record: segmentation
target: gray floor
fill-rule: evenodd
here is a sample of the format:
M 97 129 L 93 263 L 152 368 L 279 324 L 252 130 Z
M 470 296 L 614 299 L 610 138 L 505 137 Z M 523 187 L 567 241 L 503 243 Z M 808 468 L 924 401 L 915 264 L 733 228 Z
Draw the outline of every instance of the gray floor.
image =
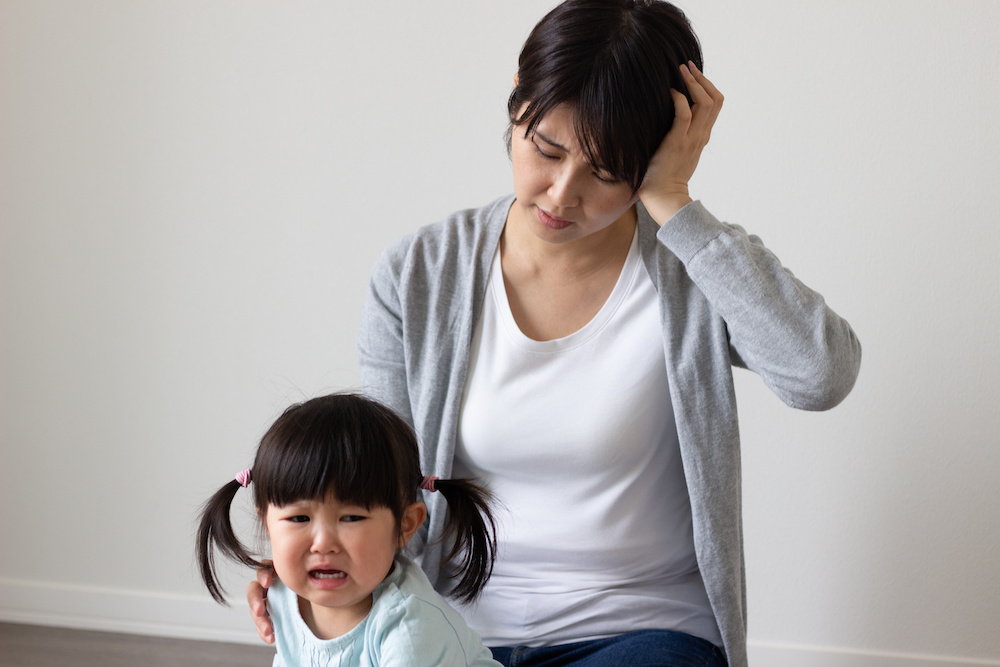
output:
M 198 667 L 202 666 L 223 667 L 269 667 L 275 651 L 263 644 L 259 647 L 246 645 L 172 639 L 4 623 L 0 623 L 0 664 L 6 667 Z

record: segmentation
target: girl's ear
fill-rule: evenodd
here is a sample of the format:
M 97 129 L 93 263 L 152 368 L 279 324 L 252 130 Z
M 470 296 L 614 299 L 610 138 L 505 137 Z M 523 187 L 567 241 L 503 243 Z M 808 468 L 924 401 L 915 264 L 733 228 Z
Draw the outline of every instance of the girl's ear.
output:
M 398 547 L 403 549 L 425 520 L 427 515 L 426 506 L 421 502 L 415 502 L 408 506 L 404 511 L 400 523 L 399 540 Z

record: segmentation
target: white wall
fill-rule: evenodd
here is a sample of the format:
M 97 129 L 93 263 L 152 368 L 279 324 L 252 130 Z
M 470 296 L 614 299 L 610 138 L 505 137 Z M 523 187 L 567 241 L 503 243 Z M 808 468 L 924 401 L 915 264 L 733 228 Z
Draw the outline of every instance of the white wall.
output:
M 486 203 L 512 187 L 503 143 L 504 107 L 522 39 L 553 1 L 445 2 L 0 0 L 0 504 L 0 619 L 173 635 L 254 641 L 240 588 L 248 575 L 234 568 L 231 611 L 210 604 L 193 568 L 192 531 L 198 504 L 249 460 L 261 431 L 288 401 L 357 384 L 354 337 L 369 266 L 385 242 L 456 209 Z M 752 656 L 759 665 L 1000 665 L 1000 355 L 995 337 L 1000 326 L 1000 122 L 1000 4 L 990 0 L 828 3 L 685 1 L 707 55 L 707 71 L 728 100 L 692 190 L 718 215 L 755 232 L 856 327 L 866 354 L 855 392 L 833 412 L 809 415 L 784 408 L 753 375 L 740 375 Z

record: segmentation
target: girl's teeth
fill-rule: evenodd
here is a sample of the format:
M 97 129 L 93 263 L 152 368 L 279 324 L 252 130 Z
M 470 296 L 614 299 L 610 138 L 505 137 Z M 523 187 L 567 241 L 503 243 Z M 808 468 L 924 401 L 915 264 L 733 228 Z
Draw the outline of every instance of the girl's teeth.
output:
M 323 579 L 337 579 L 346 577 L 346 573 L 340 571 L 334 572 L 317 572 L 312 573 L 316 578 Z

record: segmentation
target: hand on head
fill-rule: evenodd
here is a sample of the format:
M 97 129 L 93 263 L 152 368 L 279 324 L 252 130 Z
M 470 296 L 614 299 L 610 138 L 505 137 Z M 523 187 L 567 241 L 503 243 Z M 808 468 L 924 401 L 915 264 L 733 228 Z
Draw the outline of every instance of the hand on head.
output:
M 710 139 L 711 132 L 723 104 L 724 97 L 712 83 L 693 63 L 679 66 L 693 104 L 689 104 L 687 97 L 675 89 L 671 90 L 675 108 L 675 114 L 672 126 L 650 161 L 644 180 L 639 190 L 639 196 L 650 215 L 661 225 L 692 200 L 689 193 L 688 184 L 696 169 L 703 149 Z

